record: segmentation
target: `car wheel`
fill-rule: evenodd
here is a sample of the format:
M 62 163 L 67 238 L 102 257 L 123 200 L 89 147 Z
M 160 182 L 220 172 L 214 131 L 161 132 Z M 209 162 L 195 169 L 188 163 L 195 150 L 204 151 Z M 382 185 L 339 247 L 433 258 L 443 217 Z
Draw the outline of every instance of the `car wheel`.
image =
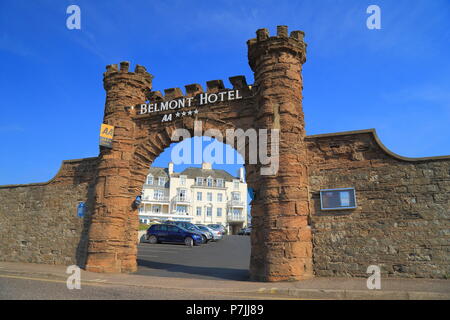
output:
M 152 235 L 148 238 L 148 240 L 151 244 L 155 244 L 158 243 L 158 240 L 156 236 Z
M 209 240 L 205 237 L 207 236 L 202 235 L 203 241 L 205 243 L 209 242 L 207 241 Z
M 193 247 L 194 243 L 193 239 L 190 237 L 186 237 L 184 241 L 184 242 L 186 246 Z

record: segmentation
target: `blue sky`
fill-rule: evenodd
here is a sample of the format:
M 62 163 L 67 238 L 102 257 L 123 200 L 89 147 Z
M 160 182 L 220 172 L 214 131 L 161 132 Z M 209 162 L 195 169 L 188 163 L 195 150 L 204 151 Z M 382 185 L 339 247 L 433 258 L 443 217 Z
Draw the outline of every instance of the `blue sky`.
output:
M 247 62 L 246 40 L 254 37 L 256 29 L 266 27 L 274 35 L 277 25 L 288 25 L 290 30 L 304 30 L 308 46 L 307 61 L 304 66 L 304 108 L 307 134 L 314 134 L 372 128 L 376 128 L 383 143 L 394 152 L 411 157 L 450 155 L 450 0 L 402 0 L 380 1 L 376 0 L 234 1 L 202 1 L 36 0 L 1 0 L 0 5 L 0 58 L 2 62 L 0 74 L 0 184 L 26 183 L 47 181 L 56 173 L 62 160 L 96 156 L 98 152 L 98 135 L 103 113 L 105 95 L 102 84 L 102 76 L 106 65 L 124 60 L 143 65 L 154 75 L 154 90 L 183 86 L 190 83 L 205 84 L 207 80 L 222 79 L 228 84 L 228 76 L 245 75 L 249 83 L 253 83 L 253 76 Z M 66 9 L 71 3 L 81 7 L 81 30 L 67 30 L 66 25 Z M 372 4 L 380 5 L 382 30 L 369 30 L 366 26 L 366 8 Z

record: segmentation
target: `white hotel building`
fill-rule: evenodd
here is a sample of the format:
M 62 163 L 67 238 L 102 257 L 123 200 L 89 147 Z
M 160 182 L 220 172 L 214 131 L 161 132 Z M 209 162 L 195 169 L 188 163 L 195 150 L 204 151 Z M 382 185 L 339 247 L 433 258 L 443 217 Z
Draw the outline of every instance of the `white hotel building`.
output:
M 239 174 L 236 178 L 223 170 L 212 169 L 211 163 L 203 163 L 201 168 L 190 167 L 179 173 L 173 172 L 173 163 L 169 163 L 168 168 L 150 167 L 146 182 L 143 187 L 142 202 L 139 212 L 139 219 L 141 223 L 149 223 L 153 221 L 175 220 L 191 222 L 195 224 L 221 224 L 226 227 L 231 234 L 237 233 L 239 229 L 248 226 L 247 197 L 247 186 L 245 182 L 243 168 L 239 169 Z

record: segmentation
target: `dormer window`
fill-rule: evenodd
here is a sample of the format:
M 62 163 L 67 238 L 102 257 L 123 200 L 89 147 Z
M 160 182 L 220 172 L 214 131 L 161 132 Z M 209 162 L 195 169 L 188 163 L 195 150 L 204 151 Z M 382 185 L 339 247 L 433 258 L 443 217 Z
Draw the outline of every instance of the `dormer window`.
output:
M 203 185 L 203 179 L 204 181 L 203 177 L 197 177 L 196 180 L 196 184 L 199 185 Z
M 213 185 L 213 179 L 209 177 L 208 179 L 207 177 L 207 185 L 208 187 L 212 187 Z
M 224 180 L 222 179 L 217 179 L 216 181 L 217 187 L 223 187 L 224 185 Z
M 148 175 L 147 177 L 147 181 L 146 184 L 151 185 L 153 185 L 153 177 L 152 175 Z
M 166 182 L 166 178 L 164 177 L 159 177 L 158 180 L 158 185 L 160 186 L 164 186 Z

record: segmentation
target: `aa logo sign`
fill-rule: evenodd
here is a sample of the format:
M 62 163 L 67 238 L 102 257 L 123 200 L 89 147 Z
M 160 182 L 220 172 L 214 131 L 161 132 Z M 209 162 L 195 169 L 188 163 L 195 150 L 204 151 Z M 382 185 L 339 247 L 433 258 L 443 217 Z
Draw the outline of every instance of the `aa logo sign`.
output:
M 109 147 L 107 148 L 112 148 L 112 141 L 114 133 L 114 126 L 103 124 L 101 125 L 100 136 L 100 146 Z

